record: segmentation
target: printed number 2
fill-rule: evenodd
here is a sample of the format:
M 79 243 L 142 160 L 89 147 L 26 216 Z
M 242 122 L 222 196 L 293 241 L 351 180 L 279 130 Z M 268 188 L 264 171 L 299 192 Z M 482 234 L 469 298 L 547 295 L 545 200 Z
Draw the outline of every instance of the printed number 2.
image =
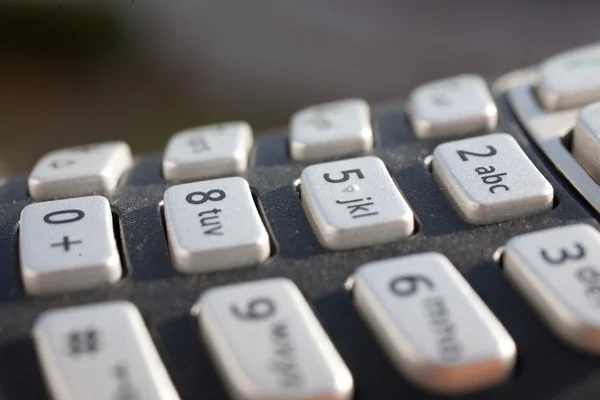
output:
M 458 154 L 462 161 L 468 161 L 468 156 L 479 157 L 489 157 L 494 155 L 497 154 L 497 150 L 493 147 L 488 145 L 487 147 L 488 151 L 487 153 L 479 153 L 461 150 L 457 150 L 457 154 Z
M 364 175 L 360 169 L 352 169 L 354 170 L 349 170 L 341 171 L 342 177 L 338 179 L 332 179 L 329 173 L 325 173 L 324 176 L 325 181 L 329 182 L 330 183 L 340 183 L 345 182 L 350 179 L 350 175 L 352 174 L 356 174 L 356 176 L 360 179 L 364 179 Z

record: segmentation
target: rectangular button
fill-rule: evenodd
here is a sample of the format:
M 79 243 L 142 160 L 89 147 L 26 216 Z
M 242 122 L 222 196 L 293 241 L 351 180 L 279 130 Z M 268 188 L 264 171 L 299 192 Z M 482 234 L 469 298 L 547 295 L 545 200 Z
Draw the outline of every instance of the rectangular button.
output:
M 463 219 L 471 224 L 488 224 L 546 211 L 552 209 L 553 197 L 553 188 L 528 158 L 514 138 L 508 134 L 498 133 L 478 137 L 448 142 L 437 146 L 434 151 L 433 176 Z
M 302 204 L 318 239 L 324 247 L 335 250 L 349 249 L 397 240 L 408 236 L 414 231 L 414 216 L 411 209 L 393 181 L 384 164 L 379 158 L 371 156 L 313 165 L 304 169 L 301 176 L 301 196 Z
M 249 152 L 253 144 L 253 136 L 251 127 L 248 123 L 240 121 L 224 123 L 185 130 L 173 136 L 169 141 L 163 159 L 163 176 L 168 181 L 191 181 L 242 173 L 247 167 Z
M 114 191 L 123 173 L 131 167 L 133 163 L 130 147 L 124 142 L 108 142 L 69 148 L 54 151 L 43 156 L 35 165 L 29 177 L 28 184 L 29 193 L 36 200 L 48 200 L 52 199 L 82 196 L 94 194 L 108 195 Z
M 133 304 L 121 300 L 103 303 L 54 310 L 43 313 L 36 321 L 33 330 L 33 336 L 44 377 L 54 400 L 90 399 L 139 399 L 174 400 L 179 398 L 140 315 Z
M 438 253 L 424 253 L 416 255 L 370 263 L 359 268 L 353 278 L 353 299 L 355 306 L 374 334 L 399 372 L 418 385 L 430 391 L 445 393 L 463 393 L 500 383 L 508 377 L 516 361 L 516 346 L 508 333 L 447 258 Z
M 21 265 L 21 274 L 25 290 L 28 294 L 37 295 L 85 289 L 117 282 L 122 274 L 120 258 L 114 234 L 110 205 L 106 198 L 99 196 L 91 196 L 81 198 L 67 199 L 36 203 L 26 206 L 22 211 L 19 232 L 19 250 Z
M 591 102 L 600 100 L 600 44 L 593 44 L 558 54 L 544 61 L 540 67 L 540 83 L 538 89 L 538 96 L 543 106 L 548 109 L 554 110 L 579 107 Z
M 600 354 L 600 233 L 592 227 L 584 224 L 576 224 L 517 236 L 508 242 L 503 257 L 504 273 L 522 293 L 554 331 L 567 342 L 585 351 Z
M 198 314 L 200 331 L 233 398 L 250 400 L 269 399 L 352 399 L 353 387 L 352 376 L 295 284 L 284 277 L 225 286 L 208 290 L 201 295 L 193 311 Z
M 573 155 L 581 165 L 596 182 L 600 183 L 600 101 L 589 105 L 581 109 L 578 114 L 577 119 L 572 138 L 572 151 Z
M 416 136 L 423 139 L 438 139 L 481 132 L 489 132 L 497 126 L 498 120 L 498 111 L 484 79 L 477 75 L 465 74 L 432 82 L 419 86 L 411 93 L 407 110 Z
M 370 151 L 373 146 L 373 134 L 370 119 L 370 109 L 368 103 L 362 99 L 348 99 L 339 101 L 312 106 L 299 111 L 294 114 L 290 123 L 290 152 L 293 159 L 299 161 L 311 161 L 320 160 L 364 153 Z
M 232 177 L 172 186 L 166 191 L 164 197 L 164 208 L 168 240 L 174 265 L 177 270 L 184 273 L 193 273 L 255 265 L 267 259 L 270 253 L 269 237 L 254 203 L 249 186 L 245 179 L 238 177 Z

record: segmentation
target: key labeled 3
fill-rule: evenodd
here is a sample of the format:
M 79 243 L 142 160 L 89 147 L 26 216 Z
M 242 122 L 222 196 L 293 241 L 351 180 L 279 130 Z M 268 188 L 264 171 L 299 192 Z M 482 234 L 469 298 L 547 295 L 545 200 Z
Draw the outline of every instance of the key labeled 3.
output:
M 248 184 L 244 178 L 233 177 L 173 186 L 166 191 L 164 197 L 164 208 L 167 233 L 171 254 L 175 268 L 181 272 L 190 273 L 255 265 L 265 260 L 270 255 L 270 246 L 269 237 L 256 208 Z
M 254 400 L 317 399 L 346 400 L 352 398 L 353 388 L 352 376 L 295 284 L 285 278 L 273 278 L 254 282 L 230 285 L 211 289 L 201 295 L 193 310 L 197 314 L 201 333 L 228 389 L 234 399 Z
M 498 133 L 474 138 L 453 141 L 439 145 L 434 149 L 433 176 L 457 211 L 465 221 L 475 224 L 489 224 L 549 210 L 552 208 L 554 193 L 551 185 L 527 157 L 514 138 L 508 134 Z
M 384 164 L 379 158 L 370 156 L 308 166 L 301 174 L 301 195 L 302 203 L 317 237 L 323 246 L 335 250 L 348 249 L 397 240 L 408 236 L 414 231 L 414 217 L 413 212 L 393 181 Z
M 516 346 L 504 328 L 446 257 L 438 253 L 425 253 L 370 263 L 359 268 L 354 276 L 353 300 L 357 309 L 383 347 L 393 363 L 401 373 L 419 386 L 434 392 L 451 393 L 469 392 L 502 382 L 508 377 L 516 361 Z
M 517 236 L 507 243 L 503 259 L 504 272 L 557 334 L 570 344 L 589 352 L 600 354 L 600 233 L 593 227 L 583 224 L 577 224 Z

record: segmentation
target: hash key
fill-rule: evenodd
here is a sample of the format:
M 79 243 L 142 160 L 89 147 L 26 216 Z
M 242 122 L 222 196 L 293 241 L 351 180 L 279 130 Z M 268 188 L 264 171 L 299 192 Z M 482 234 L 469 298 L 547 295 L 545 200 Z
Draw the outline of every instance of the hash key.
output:
M 397 240 L 408 236 L 414 231 L 414 214 L 389 174 L 384 164 L 379 158 L 372 156 L 362 157 L 313 165 L 304 169 L 301 176 L 302 204 L 319 241 L 324 247 L 334 250 L 344 250 Z

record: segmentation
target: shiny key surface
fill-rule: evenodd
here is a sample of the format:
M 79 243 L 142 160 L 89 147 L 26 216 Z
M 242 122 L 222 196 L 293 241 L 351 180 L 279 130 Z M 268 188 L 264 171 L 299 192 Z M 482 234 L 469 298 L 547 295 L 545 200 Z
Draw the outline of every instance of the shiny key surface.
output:
M 239 121 L 200 127 L 179 132 L 170 139 L 163 158 L 163 176 L 168 181 L 186 181 L 197 180 L 241 173 L 246 169 L 248 161 L 248 155 L 253 143 L 252 129 L 248 123 Z
M 540 81 L 538 89 L 538 97 L 543 106 L 550 110 L 555 110 L 578 107 L 594 101 L 600 100 L 600 42 L 564 52 L 549 58 L 540 65 Z
M 358 311 L 369 326 L 392 362 L 402 375 L 418 385 L 430 391 L 445 393 L 464 393 L 501 383 L 509 376 L 516 359 L 516 346 L 508 333 L 447 258 L 438 253 L 424 253 L 410 256 L 369 263 L 359 268 L 353 277 L 353 301 Z
M 296 112 L 292 117 L 290 124 L 290 152 L 293 159 L 299 161 L 312 161 L 364 153 L 370 151 L 373 146 L 373 135 L 370 118 L 370 109 L 368 103 L 362 99 L 347 99 L 334 102 L 312 106 Z
M 474 133 L 492 131 L 498 124 L 498 111 L 484 79 L 477 75 L 465 74 L 457 76 L 439 80 L 419 86 L 410 95 L 408 110 L 413 128 L 416 136 L 422 139 L 437 139 Z
M 304 169 L 301 176 L 301 199 L 303 207 L 318 239 L 324 247 L 335 250 L 348 249 L 396 240 L 409 236 L 414 231 L 414 214 L 391 177 L 382 161 L 378 157 L 367 156 L 358 158 L 313 165 Z
M 600 182 L 600 102 L 596 102 L 583 108 L 578 113 L 576 125 L 573 131 L 572 142 L 572 151 L 573 155 L 586 171 L 596 182 Z
M 255 265 L 265 260 L 270 255 L 270 246 L 269 237 L 254 203 L 247 180 L 239 177 L 232 177 L 172 186 L 164 193 L 164 210 L 168 241 L 174 266 L 179 272 L 192 273 Z
M 586 351 L 598 354 L 600 349 L 600 233 L 593 227 L 583 224 L 577 224 L 525 234 L 515 237 L 508 242 L 503 257 L 504 272 L 507 276 L 556 333 L 570 344 Z
M 62 149 L 54 151 L 43 156 L 36 164 L 30 174 L 28 182 L 29 194 L 36 200 L 48 200 L 52 199 L 82 196 L 94 194 L 109 195 L 115 190 L 120 179 L 124 172 L 132 166 L 133 162 L 130 147 L 124 142 L 116 141 Z
M 36 203 L 27 206 L 22 210 L 19 233 L 19 250 L 22 281 L 27 294 L 37 295 L 86 289 L 113 283 L 119 280 L 122 274 L 121 262 L 114 233 L 110 205 L 106 198 L 99 196 L 84 197 Z
M 448 142 L 437 146 L 434 151 L 433 166 L 433 174 L 436 181 L 444 191 L 447 197 L 464 220 L 473 224 L 487 224 L 551 210 L 554 196 L 553 188 L 528 158 L 514 138 L 508 134 L 497 133 L 478 137 Z
M 202 294 L 193 310 L 198 316 L 201 333 L 224 381 L 225 386 L 234 399 L 251 399 L 255 400 L 280 399 L 351 399 L 353 391 L 352 376 L 295 284 L 285 278 L 273 278 L 264 280 L 230 285 L 211 289 Z
M 52 310 L 45 312 L 37 319 L 33 328 L 33 336 L 42 372 L 53 399 L 58 400 L 84 399 L 88 400 L 123 399 L 138 399 L 175 400 L 179 397 L 157 352 L 140 314 L 133 304 L 125 301 L 110 302 Z

